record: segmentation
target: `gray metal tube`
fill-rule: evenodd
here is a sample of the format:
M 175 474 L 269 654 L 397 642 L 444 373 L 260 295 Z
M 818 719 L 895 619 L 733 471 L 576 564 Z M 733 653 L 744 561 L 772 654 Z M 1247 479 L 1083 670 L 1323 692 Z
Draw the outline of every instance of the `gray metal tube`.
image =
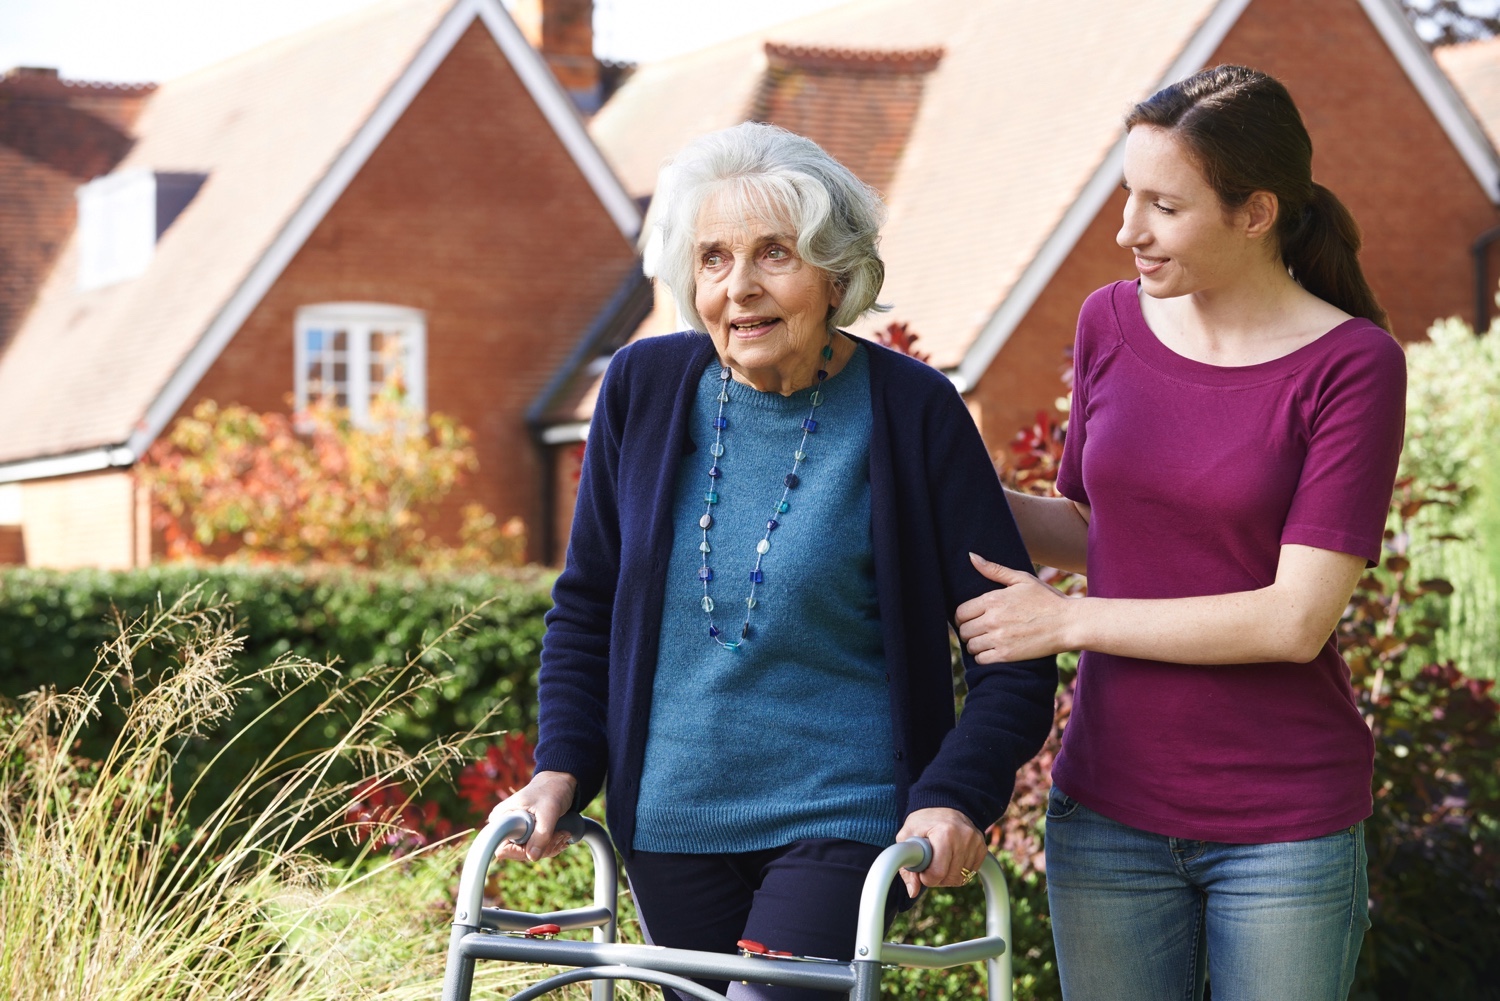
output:
M 614 944 L 617 938 L 618 904 L 618 873 L 614 847 L 604 828 L 595 821 L 585 818 L 583 840 L 592 852 L 594 871 L 594 908 L 608 910 L 608 919 L 603 924 L 595 926 L 592 938 L 596 944 Z M 614 1001 L 614 979 L 596 979 L 592 988 L 592 1001 Z
M 923 968 L 942 968 L 985 960 L 989 1001 L 1011 1001 L 1013 994 L 1013 974 L 1009 895 L 998 860 L 987 853 L 978 873 L 986 898 L 986 937 L 939 947 L 904 945 L 884 942 L 884 914 L 890 885 L 902 867 L 921 872 L 931 861 L 931 846 L 923 839 L 911 839 L 885 849 L 873 864 L 863 887 L 857 924 L 854 967 L 858 978 L 860 963 L 892 963 Z
M 986 930 L 989 937 L 1002 939 L 1003 951 L 986 961 L 989 1001 L 1011 1001 L 1013 994 L 1013 960 L 1014 944 L 1011 939 L 1011 906 L 1003 871 L 995 858 L 987 852 L 978 873 L 986 895 Z
M 886 848 L 876 859 L 866 877 L 862 890 L 856 928 L 855 961 L 881 961 L 885 930 L 885 911 L 890 886 L 902 868 L 909 868 L 919 873 L 931 863 L 931 844 L 924 839 L 914 838 Z
M 467 854 L 461 876 L 445 969 L 442 1001 L 468 1001 L 472 987 L 474 960 L 462 947 L 465 936 L 478 931 L 482 918 L 483 889 L 489 861 L 501 842 L 508 838 L 524 842 L 530 834 L 532 821 L 529 815 L 523 813 L 510 815 L 485 825 Z
M 519 931 L 541 924 L 557 924 L 561 930 L 596 929 L 612 921 L 614 916 L 614 908 L 590 906 L 549 912 L 533 913 L 486 907 L 482 911 L 482 927 L 487 930 Z
M 511 997 L 509 1001 L 532 1001 L 560 987 L 592 979 L 596 987 L 601 983 L 612 983 L 616 980 L 631 980 L 670 988 L 703 1001 L 728 1001 L 726 997 L 691 980 L 666 973 L 623 966 L 592 967 L 566 971 L 543 980 Z
M 598 944 L 565 939 L 539 940 L 489 934 L 469 935 L 462 944 L 464 953 L 472 957 L 571 967 L 619 965 L 705 979 L 754 982 L 847 994 L 854 986 L 854 976 L 848 964 L 718 953 L 627 944 Z

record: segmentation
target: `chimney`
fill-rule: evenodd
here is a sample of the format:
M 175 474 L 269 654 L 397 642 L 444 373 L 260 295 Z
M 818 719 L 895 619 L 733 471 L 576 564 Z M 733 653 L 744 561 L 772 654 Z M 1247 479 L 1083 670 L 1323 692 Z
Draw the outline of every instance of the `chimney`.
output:
M 592 113 L 600 104 L 600 77 L 598 63 L 593 54 L 592 18 L 593 0 L 512 0 L 510 14 L 528 40 L 543 56 L 554 75 L 583 113 Z

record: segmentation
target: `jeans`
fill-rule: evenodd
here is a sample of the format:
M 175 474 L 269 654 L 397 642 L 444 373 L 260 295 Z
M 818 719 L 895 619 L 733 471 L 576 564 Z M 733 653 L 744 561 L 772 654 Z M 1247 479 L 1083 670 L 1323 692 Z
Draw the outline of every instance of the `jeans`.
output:
M 1054 787 L 1049 796 L 1045 836 L 1048 894 L 1064 1001 L 1202 1001 L 1206 979 L 1212 984 L 1212 1001 L 1346 1001 L 1368 919 L 1368 885 L 1362 824 L 1306 841 L 1263 844 L 1232 844 L 1179 839 L 1131 828 L 1094 812 Z
M 645 937 L 653 945 L 734 954 L 741 938 L 753 939 L 774 950 L 846 961 L 852 959 L 859 901 L 868 870 L 882 848 L 842 839 L 802 839 L 784 847 L 747 852 L 700 855 L 635 851 L 624 863 Z M 699 981 L 736 1001 L 826 1001 L 843 996 L 826 992 L 765 985 Z M 889 891 L 885 917 L 888 928 L 896 912 L 911 906 L 903 882 L 897 878 Z M 663 993 L 668 999 L 689 1000 L 670 988 Z

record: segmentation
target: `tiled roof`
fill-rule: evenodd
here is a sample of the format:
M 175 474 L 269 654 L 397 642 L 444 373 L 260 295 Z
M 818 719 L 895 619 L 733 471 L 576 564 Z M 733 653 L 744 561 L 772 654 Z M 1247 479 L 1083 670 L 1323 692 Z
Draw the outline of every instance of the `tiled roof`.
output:
M 807 18 L 656 64 L 642 66 L 592 121 L 590 130 L 634 196 L 650 194 L 660 163 L 694 136 L 750 118 L 761 104 L 775 121 L 790 124 L 817 118 L 775 82 L 779 63 L 800 58 L 802 78 L 860 75 L 859 60 L 849 52 L 884 52 L 895 62 L 926 49 L 937 64 L 920 76 L 920 102 L 899 156 L 878 158 L 864 170 L 889 171 L 888 179 L 865 178 L 884 191 L 891 214 L 881 242 L 889 276 L 882 298 L 895 306 L 890 318 L 908 322 L 941 368 L 955 367 L 1119 138 L 1121 118 L 1133 102 L 1151 93 L 1217 5 L 1217 0 L 1077 0 L 1063 5 L 1019 0 L 857 0 Z M 860 121 L 852 120 L 829 140 L 830 147 L 858 147 Z M 866 123 L 867 140 L 884 139 L 885 123 Z M 815 50 L 832 50 L 818 61 Z
M 1436 61 L 1450 79 L 1483 128 L 1492 145 L 1500 149 L 1500 37 L 1437 48 L 1434 52 Z
M 768 42 L 765 47 L 767 66 L 752 104 L 750 118 L 771 122 L 815 140 L 870 185 L 883 192 L 890 185 L 920 108 L 925 78 L 941 61 L 942 48 L 897 51 L 837 49 L 797 46 Z
M 33 307 L 0 360 L 0 463 L 124 443 L 190 350 L 429 37 L 452 0 L 393 0 L 166 84 L 149 96 L 135 128 L 138 139 L 118 167 L 208 174 L 193 203 L 161 237 L 149 269 L 138 278 L 90 291 L 77 291 L 77 239 L 69 239 Z
M 133 123 L 152 86 L 129 86 L 61 80 L 55 70 L 20 68 L 0 74 L 0 351 L 17 329 L 74 226 L 76 186 L 113 168 L 131 148 Z

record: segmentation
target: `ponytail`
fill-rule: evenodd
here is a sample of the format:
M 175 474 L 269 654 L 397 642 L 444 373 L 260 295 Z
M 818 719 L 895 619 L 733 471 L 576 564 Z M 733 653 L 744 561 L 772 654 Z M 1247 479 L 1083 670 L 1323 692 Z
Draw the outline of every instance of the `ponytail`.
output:
M 1163 89 L 1134 107 L 1125 120 L 1126 130 L 1145 124 L 1167 130 L 1191 152 L 1203 175 L 1227 209 L 1242 207 L 1256 190 L 1276 195 L 1280 209 L 1276 232 L 1282 258 L 1294 278 L 1308 291 L 1350 314 L 1386 327 L 1387 317 L 1367 283 L 1357 258 L 1362 236 L 1351 214 L 1330 190 L 1311 181 L 1312 142 L 1286 87 L 1267 74 L 1243 66 L 1227 65 L 1210 68 Z
M 1314 181 L 1311 197 L 1295 218 L 1284 219 L 1280 224 L 1282 258 L 1294 278 L 1307 291 L 1354 316 L 1365 318 L 1388 330 L 1386 313 L 1376 299 L 1365 278 L 1357 257 L 1362 241 L 1360 231 L 1352 215 L 1332 191 Z

